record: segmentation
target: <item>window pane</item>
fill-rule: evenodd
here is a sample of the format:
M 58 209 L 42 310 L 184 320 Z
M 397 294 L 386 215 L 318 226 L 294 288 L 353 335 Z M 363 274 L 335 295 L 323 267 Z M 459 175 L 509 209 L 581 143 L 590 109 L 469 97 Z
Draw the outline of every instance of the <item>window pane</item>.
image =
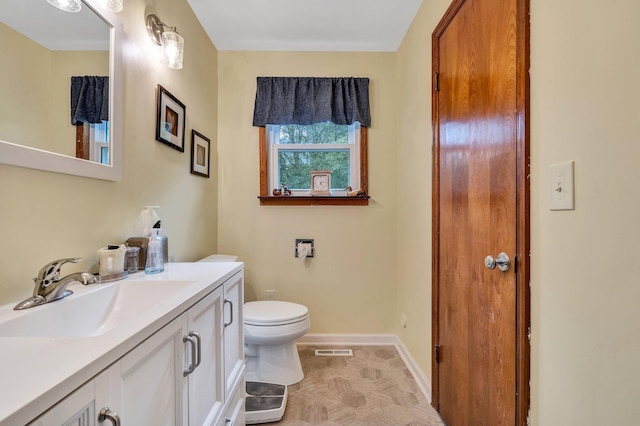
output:
M 331 179 L 331 189 L 345 189 L 349 184 L 349 168 L 350 164 L 349 159 L 350 155 L 349 150 L 286 150 L 282 149 L 278 151 L 278 165 L 279 177 L 278 186 L 283 183 L 291 189 L 310 190 L 310 171 L 315 170 L 329 170 L 332 172 Z
M 325 123 L 319 123 L 311 125 L 297 125 L 293 124 L 280 126 L 280 144 L 348 144 L 349 140 L 349 125 L 339 125 L 329 122 Z

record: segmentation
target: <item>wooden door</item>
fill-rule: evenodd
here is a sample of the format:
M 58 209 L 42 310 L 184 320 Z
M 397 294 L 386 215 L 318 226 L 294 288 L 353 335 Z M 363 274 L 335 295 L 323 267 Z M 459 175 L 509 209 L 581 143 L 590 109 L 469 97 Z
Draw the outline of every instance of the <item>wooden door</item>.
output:
M 528 407 L 528 346 L 527 331 L 529 322 L 528 295 L 528 184 L 527 180 L 528 40 L 528 0 L 455 0 L 433 34 L 434 91 L 433 95 L 434 141 L 434 256 L 433 403 L 450 425 L 502 425 L 525 424 Z M 489 255 L 496 258 L 503 251 L 511 260 L 510 270 L 487 269 L 484 258 Z

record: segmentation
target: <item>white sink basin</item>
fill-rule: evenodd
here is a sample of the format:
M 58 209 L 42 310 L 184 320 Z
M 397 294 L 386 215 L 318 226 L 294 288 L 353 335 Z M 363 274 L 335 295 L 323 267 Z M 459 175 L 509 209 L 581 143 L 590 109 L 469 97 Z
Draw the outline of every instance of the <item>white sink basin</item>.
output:
M 9 307 L 0 317 L 0 337 L 83 337 L 100 336 L 126 321 L 140 315 L 145 311 L 160 305 L 168 298 L 190 285 L 191 281 L 164 280 L 160 281 L 134 280 L 130 279 L 113 283 L 84 286 L 78 283 L 68 286 L 75 293 L 63 299 L 20 311 L 14 311 Z

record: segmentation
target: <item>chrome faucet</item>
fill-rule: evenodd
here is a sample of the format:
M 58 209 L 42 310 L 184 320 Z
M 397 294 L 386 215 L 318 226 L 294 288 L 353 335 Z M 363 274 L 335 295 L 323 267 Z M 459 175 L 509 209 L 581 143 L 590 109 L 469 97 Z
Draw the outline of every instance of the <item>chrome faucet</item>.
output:
M 95 276 L 87 272 L 77 273 L 73 273 L 60 279 L 60 271 L 63 264 L 70 263 L 78 263 L 82 258 L 63 258 L 49 263 L 39 270 L 38 277 L 34 279 L 35 286 L 33 296 L 21 302 L 13 308 L 16 310 L 21 310 L 47 303 L 66 297 L 72 294 L 71 290 L 66 289 L 67 285 L 72 282 L 77 281 L 85 285 L 97 282 Z

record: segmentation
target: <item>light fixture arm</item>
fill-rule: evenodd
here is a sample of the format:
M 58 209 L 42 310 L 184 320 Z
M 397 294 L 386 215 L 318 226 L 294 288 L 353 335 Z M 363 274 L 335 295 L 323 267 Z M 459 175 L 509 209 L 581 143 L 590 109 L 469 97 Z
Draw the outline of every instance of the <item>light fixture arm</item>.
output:
M 166 28 L 173 32 L 177 33 L 176 27 L 172 27 L 162 22 L 157 15 L 153 14 L 146 15 L 146 25 L 148 33 L 152 40 L 158 45 L 162 45 L 162 35 Z

